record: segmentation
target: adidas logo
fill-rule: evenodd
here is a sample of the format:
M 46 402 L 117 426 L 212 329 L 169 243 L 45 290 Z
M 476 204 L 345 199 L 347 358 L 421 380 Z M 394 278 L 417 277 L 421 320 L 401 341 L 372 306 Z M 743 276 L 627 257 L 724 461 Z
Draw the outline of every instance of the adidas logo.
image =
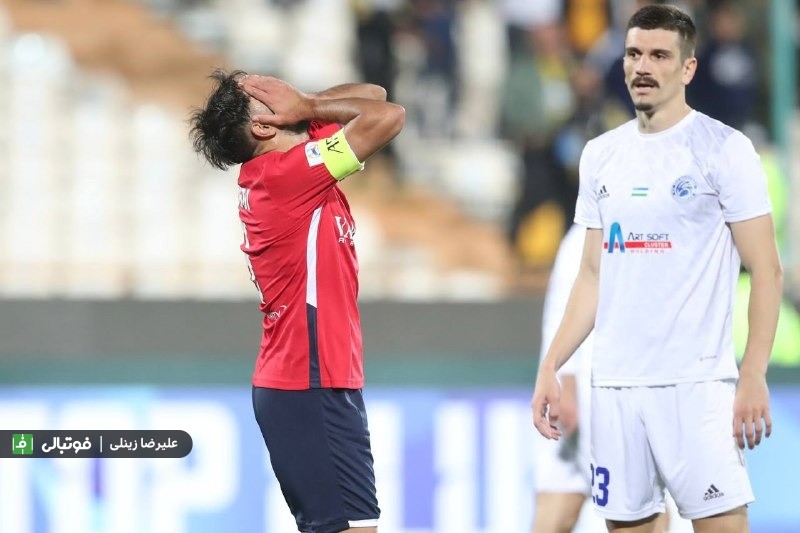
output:
M 714 484 L 711 484 L 709 488 L 704 495 L 703 500 L 706 501 L 724 496 L 724 493 L 717 489 Z
M 602 185 L 600 189 L 598 190 L 597 194 L 598 200 L 607 198 L 611 195 L 607 192 L 606 186 Z

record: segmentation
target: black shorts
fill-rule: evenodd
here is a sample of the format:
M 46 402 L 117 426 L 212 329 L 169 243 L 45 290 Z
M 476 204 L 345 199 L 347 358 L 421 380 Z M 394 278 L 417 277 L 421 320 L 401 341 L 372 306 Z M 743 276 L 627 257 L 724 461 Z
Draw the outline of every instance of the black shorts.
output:
M 295 518 L 299 531 L 311 533 L 336 533 L 352 527 L 376 527 L 379 514 L 367 419 L 361 391 L 348 389 L 315 389 L 292 391 L 253 387 L 253 400 L 254 412 L 269 453 L 271 463 L 286 501 Z

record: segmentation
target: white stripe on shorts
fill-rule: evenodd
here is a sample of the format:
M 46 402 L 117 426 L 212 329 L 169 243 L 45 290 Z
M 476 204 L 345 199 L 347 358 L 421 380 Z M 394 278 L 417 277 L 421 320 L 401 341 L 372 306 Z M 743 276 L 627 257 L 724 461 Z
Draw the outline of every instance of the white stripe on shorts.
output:
M 350 528 L 356 528 L 377 527 L 378 523 L 378 519 L 368 519 L 364 520 L 347 521 Z

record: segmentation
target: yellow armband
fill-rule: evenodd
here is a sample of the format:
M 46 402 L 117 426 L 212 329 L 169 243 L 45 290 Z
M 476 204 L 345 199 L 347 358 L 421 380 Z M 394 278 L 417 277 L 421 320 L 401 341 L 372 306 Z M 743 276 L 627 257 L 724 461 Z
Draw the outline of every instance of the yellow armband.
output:
M 353 152 L 345 137 L 342 128 L 330 137 L 320 140 L 318 144 L 319 152 L 326 167 L 330 173 L 335 179 L 340 181 L 351 174 L 364 168 L 364 164 L 359 161 Z

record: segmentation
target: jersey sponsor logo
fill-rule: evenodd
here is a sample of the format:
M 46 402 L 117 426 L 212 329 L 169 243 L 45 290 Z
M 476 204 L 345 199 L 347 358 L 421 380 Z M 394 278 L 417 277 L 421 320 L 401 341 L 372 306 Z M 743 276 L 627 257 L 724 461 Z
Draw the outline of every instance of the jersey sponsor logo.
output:
M 697 184 L 694 178 L 688 175 L 684 175 L 675 180 L 671 188 L 672 197 L 679 202 L 684 202 L 690 200 L 696 196 Z
M 640 186 L 636 186 L 632 188 L 631 196 L 634 197 L 647 197 L 649 191 L 649 187 Z
M 305 153 L 309 166 L 315 166 L 323 163 L 323 159 L 319 150 L 318 142 L 316 141 L 306 143 L 305 148 Z
M 616 249 L 623 253 L 625 252 L 625 243 L 622 236 L 621 226 L 618 222 L 614 222 L 611 226 L 609 233 L 609 240 L 604 244 L 604 248 L 607 249 L 608 253 L 612 253 Z
M 597 190 L 597 195 L 598 201 L 604 199 L 608 198 L 610 195 L 607 190 L 605 185 L 602 185 L 598 191 Z
M 268 320 L 273 321 L 277 321 L 281 316 L 287 308 L 287 306 L 285 305 L 280 305 L 276 310 L 272 311 L 266 315 Z
M 240 209 L 245 210 L 250 210 L 249 197 L 250 193 L 250 189 L 239 187 L 238 196 L 238 204 Z
M 338 243 L 349 244 L 350 246 L 354 246 L 354 240 L 356 228 L 354 222 L 350 221 L 343 217 L 339 216 L 335 216 L 336 225 L 339 233 Z
M 619 222 L 613 222 L 610 228 L 608 239 L 604 243 L 604 249 L 608 253 L 613 253 L 618 250 L 621 253 L 632 253 L 663 254 L 668 250 L 672 249 L 672 243 L 670 239 L 669 233 L 657 232 L 650 232 L 642 233 L 632 232 L 624 233 Z

